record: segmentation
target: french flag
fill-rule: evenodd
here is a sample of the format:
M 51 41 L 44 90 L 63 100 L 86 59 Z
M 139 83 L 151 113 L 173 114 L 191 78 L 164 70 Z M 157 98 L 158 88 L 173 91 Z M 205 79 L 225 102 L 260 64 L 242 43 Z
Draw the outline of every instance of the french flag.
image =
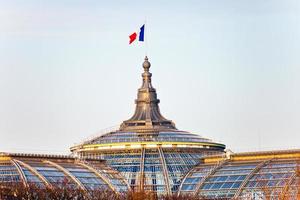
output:
M 141 42 L 144 42 L 144 37 L 145 23 L 140 29 L 139 33 L 138 37 L 139 35 L 139 39 L 137 39 Z M 135 32 L 133 33 L 129 36 L 130 41 L 129 39 L 129 44 L 132 44 L 137 38 L 137 33 Z

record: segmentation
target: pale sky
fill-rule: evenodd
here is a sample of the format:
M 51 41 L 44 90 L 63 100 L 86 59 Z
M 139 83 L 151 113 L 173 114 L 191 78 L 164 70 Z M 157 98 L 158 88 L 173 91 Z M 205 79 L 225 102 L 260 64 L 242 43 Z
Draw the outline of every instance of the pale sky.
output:
M 118 125 L 133 114 L 137 89 L 141 84 L 142 64 L 146 49 L 144 44 L 128 45 L 129 35 L 136 30 L 146 21 L 147 50 L 149 59 L 152 64 L 153 86 L 157 89 L 162 115 L 174 121 L 179 129 L 190 131 L 226 144 L 227 148 L 236 152 L 249 151 L 300 148 L 300 55 L 300 0 L 205 0 L 125 1 L 77 0 L 0 0 L 0 151 L 44 153 L 69 153 L 69 147 L 94 134 L 109 127 Z

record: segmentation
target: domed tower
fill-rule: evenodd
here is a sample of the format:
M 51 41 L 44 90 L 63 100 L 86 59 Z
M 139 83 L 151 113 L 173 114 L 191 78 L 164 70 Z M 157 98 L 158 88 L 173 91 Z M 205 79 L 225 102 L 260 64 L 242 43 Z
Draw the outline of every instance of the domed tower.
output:
M 170 194 L 177 191 L 179 185 L 181 180 L 186 173 L 200 162 L 200 158 L 207 155 L 222 154 L 225 148 L 224 144 L 217 143 L 193 133 L 178 130 L 173 122 L 163 117 L 159 108 L 159 100 L 155 89 L 152 85 L 151 80 L 152 75 L 149 70 L 151 65 L 146 56 L 143 65 L 144 71 L 142 75 L 143 82 L 141 88 L 138 89 L 138 93 L 136 101 L 136 108 L 132 117 L 121 124 L 119 129 L 94 138 L 81 144 L 71 147 L 71 151 L 81 159 L 94 158 L 105 159 L 107 164 L 121 173 L 129 183 L 133 190 L 141 190 L 154 191 L 160 194 Z

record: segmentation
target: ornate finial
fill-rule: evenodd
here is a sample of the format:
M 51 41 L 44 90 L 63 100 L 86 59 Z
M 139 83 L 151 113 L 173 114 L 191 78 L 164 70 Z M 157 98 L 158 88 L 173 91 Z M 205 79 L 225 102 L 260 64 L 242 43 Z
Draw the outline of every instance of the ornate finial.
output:
M 151 80 L 152 74 L 148 71 L 151 65 L 146 55 L 143 64 L 144 71 L 142 74 L 143 82 L 142 87 L 138 89 L 138 93 L 136 101 L 135 100 L 136 105 L 136 109 L 134 115 L 130 119 L 123 122 L 120 127 L 120 130 L 127 131 L 134 130 L 136 131 L 155 130 L 159 131 L 164 130 L 176 130 L 175 124 L 171 121 L 166 119 L 161 115 L 160 110 L 158 105 L 159 103 L 159 99 L 157 99 L 156 89 L 152 87 Z
M 148 57 L 146 55 L 143 63 L 143 67 L 146 72 L 148 72 L 150 67 L 151 67 L 151 63 L 148 61 Z

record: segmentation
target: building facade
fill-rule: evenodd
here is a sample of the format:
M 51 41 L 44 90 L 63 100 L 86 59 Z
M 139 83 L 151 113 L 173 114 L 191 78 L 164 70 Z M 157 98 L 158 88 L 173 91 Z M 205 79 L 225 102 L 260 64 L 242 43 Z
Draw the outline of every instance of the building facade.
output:
M 93 190 L 99 188 L 109 189 L 117 193 L 129 191 L 151 191 L 158 194 L 196 195 L 213 199 L 221 198 L 234 199 L 264 199 L 268 198 L 275 199 L 298 199 L 299 195 L 300 155 L 300 150 L 259 152 L 231 153 L 225 151 L 225 145 L 186 131 L 178 130 L 174 122 L 163 117 L 160 111 L 156 90 L 152 86 L 150 69 L 151 65 L 146 56 L 143 66 L 142 85 L 138 90 L 135 112 L 131 118 L 123 122 L 117 130 L 111 131 L 69 148 L 72 153 L 68 156 L 0 153 L 0 182 L 20 182 L 25 185 L 34 184 L 46 187 L 58 186 L 66 182 L 72 186 L 85 190 Z

